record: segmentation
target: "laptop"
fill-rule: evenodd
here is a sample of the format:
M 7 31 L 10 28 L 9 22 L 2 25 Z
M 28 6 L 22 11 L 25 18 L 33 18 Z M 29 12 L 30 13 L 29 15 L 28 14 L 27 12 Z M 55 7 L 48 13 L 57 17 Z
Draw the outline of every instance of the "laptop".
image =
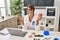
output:
M 23 37 L 27 34 L 27 32 L 20 30 L 12 29 L 8 29 L 9 33 L 14 36 L 18 36 Z

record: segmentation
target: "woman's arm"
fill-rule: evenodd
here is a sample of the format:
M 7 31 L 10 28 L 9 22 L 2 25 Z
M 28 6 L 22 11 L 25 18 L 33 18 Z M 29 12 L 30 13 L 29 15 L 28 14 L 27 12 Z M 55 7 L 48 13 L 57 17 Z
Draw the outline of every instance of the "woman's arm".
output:
M 38 19 L 37 21 L 36 19 L 36 25 L 40 24 L 39 23 Z

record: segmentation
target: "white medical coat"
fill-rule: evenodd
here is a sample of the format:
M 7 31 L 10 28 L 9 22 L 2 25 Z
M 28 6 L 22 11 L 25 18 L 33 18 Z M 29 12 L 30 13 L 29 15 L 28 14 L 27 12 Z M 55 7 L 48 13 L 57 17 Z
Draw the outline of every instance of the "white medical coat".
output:
M 36 20 L 37 16 L 35 14 L 31 22 L 29 20 L 29 16 L 27 15 L 25 16 L 24 17 L 24 27 L 22 28 L 27 29 L 35 29 L 36 24 Z M 34 21 L 34 26 L 33 24 Z

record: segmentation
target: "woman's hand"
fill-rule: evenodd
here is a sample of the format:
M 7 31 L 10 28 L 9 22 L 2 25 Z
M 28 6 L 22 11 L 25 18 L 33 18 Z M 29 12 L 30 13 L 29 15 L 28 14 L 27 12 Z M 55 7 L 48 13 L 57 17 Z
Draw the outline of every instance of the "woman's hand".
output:
M 24 21 L 21 15 L 18 15 L 17 18 L 20 22 L 21 25 L 24 25 Z
M 36 24 L 37 25 L 40 23 L 38 22 L 42 19 L 42 15 L 41 17 L 37 17 Z
M 20 24 L 23 25 L 24 25 L 24 20 L 20 20 Z
M 43 18 L 41 17 L 37 17 L 37 21 L 41 20 Z

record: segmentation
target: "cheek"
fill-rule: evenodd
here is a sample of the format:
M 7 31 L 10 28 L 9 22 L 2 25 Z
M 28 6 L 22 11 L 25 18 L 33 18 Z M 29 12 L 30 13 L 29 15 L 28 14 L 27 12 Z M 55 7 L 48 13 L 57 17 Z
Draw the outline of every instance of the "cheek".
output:
M 31 11 L 27 11 L 28 15 L 30 12 Z

